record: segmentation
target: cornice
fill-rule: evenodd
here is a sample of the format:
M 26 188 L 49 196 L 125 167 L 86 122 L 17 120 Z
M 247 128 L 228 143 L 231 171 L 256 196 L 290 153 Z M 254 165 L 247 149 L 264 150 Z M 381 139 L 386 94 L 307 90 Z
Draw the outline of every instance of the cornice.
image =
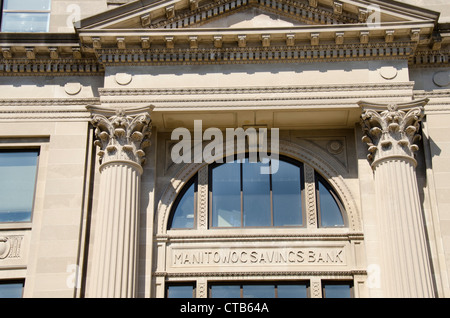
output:
M 359 22 L 366 22 L 374 5 L 381 9 L 382 14 L 388 16 L 393 20 L 406 20 L 410 21 L 437 20 L 440 14 L 426 9 L 387 0 L 375 0 L 371 1 L 359 0 L 342 0 L 338 1 L 322 0 L 300 0 L 296 1 L 284 0 L 208 0 L 204 1 L 194 0 L 187 1 L 169 0 L 160 1 L 148 0 L 142 0 L 132 2 L 85 19 L 81 20 L 79 30 L 83 30 L 95 28 L 110 28 L 121 23 L 125 25 L 132 23 L 141 25 L 147 28 L 152 25 L 170 24 L 184 19 L 188 23 L 181 23 L 184 27 L 188 25 L 197 24 L 237 9 L 250 5 L 260 5 L 275 10 L 280 14 L 289 14 L 301 21 L 301 16 L 305 15 L 307 19 L 312 20 L 316 23 L 327 23 L 320 16 L 326 15 L 331 16 L 332 20 L 345 21 L 345 19 L 353 19 Z M 208 16 L 208 10 L 211 11 Z

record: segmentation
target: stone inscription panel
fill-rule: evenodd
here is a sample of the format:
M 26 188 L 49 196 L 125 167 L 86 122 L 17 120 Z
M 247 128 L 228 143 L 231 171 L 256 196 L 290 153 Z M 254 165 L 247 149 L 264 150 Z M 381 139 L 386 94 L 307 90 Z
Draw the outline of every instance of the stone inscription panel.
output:
M 228 266 L 232 267 L 261 266 L 342 266 L 347 265 L 347 258 L 345 246 L 338 247 L 303 247 L 281 248 L 253 248 L 249 247 L 237 248 L 199 248 L 195 249 L 187 248 L 169 248 L 169 267 L 176 268 L 180 268 Z

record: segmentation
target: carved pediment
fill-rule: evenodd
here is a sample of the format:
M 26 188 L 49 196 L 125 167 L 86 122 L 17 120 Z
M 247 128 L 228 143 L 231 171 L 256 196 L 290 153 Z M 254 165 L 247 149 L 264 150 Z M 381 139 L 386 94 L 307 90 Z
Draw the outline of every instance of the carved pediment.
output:
M 164 0 L 160 1 L 150 0 L 132 1 L 132 2 L 90 18 L 81 21 L 81 30 L 105 29 L 169 29 L 192 28 L 231 28 L 276 27 L 311 25 L 331 25 L 346 24 L 389 23 L 437 20 L 439 14 L 428 10 L 390 1 L 338 0 Z

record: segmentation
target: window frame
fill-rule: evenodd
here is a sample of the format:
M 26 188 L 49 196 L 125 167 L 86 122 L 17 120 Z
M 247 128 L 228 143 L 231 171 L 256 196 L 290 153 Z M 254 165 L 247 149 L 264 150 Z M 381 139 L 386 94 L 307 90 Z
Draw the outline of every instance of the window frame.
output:
M 340 281 L 338 280 L 333 280 L 323 279 L 321 283 L 322 294 L 322 298 L 333 299 L 331 298 L 327 298 L 326 296 L 325 289 L 326 285 L 330 285 L 339 286 L 348 285 L 351 287 L 349 288 L 350 294 L 350 298 L 355 298 L 355 293 L 354 288 L 355 288 L 353 280 L 344 280 Z
M 197 298 L 196 296 L 197 292 L 196 294 L 197 285 L 196 282 L 192 281 L 191 282 L 187 281 L 185 282 L 178 282 L 166 283 L 165 286 L 165 291 L 164 298 L 168 298 L 169 299 L 169 287 L 178 286 L 192 287 L 192 298 Z M 175 298 L 170 298 L 170 299 L 174 299 Z
M 315 178 L 314 176 L 315 184 L 316 210 L 317 216 L 317 227 L 324 229 L 332 229 L 347 228 L 348 226 L 347 214 L 345 212 L 345 208 L 341 200 L 334 189 L 325 178 L 315 171 Z M 322 184 L 328 191 L 335 201 L 337 205 L 343 221 L 343 225 L 333 226 L 322 226 L 322 213 L 320 203 L 319 180 Z
M 272 174 L 269 174 L 269 182 L 270 188 L 269 192 L 271 225 L 267 226 L 244 226 L 244 207 L 243 174 L 243 162 L 239 162 L 240 168 L 240 199 L 241 215 L 240 226 L 227 227 L 213 226 L 213 219 L 212 215 L 213 211 L 213 187 L 212 183 L 213 179 L 212 177 L 213 169 L 217 167 L 229 163 L 225 159 L 223 163 L 214 162 L 214 163 L 208 165 L 208 229 L 236 229 L 267 228 L 306 228 L 306 216 L 305 179 L 304 163 L 300 161 L 284 156 L 280 155 L 278 159 L 279 161 L 283 161 L 298 167 L 300 171 L 300 185 L 301 215 L 302 225 L 293 225 L 275 226 L 274 223 L 273 185 Z M 247 152 L 246 156 L 242 159 L 235 155 L 233 160 L 241 160 L 250 158 Z
M 240 202 L 241 217 L 239 226 L 213 226 L 213 169 L 219 166 L 247 158 L 250 153 L 246 153 L 246 156 L 235 154 L 229 157 L 224 157 L 222 162 L 214 162 L 204 166 L 198 171 L 182 186 L 180 191 L 175 196 L 173 203 L 170 208 L 165 226 L 166 231 L 177 230 L 198 230 L 199 228 L 211 230 L 234 230 L 238 231 L 244 229 L 276 229 L 293 230 L 310 228 L 314 228 L 318 230 L 349 229 L 349 218 L 344 203 L 337 192 L 327 178 L 323 177 L 314 167 L 298 159 L 287 156 L 281 155 L 277 158 L 281 162 L 285 162 L 300 168 L 300 179 L 301 221 L 302 225 L 274 225 L 274 206 L 273 181 L 271 173 L 270 176 L 270 189 L 269 193 L 270 199 L 270 225 L 265 225 L 245 226 L 243 220 L 244 215 L 243 210 L 244 208 L 243 203 L 244 199 L 243 188 L 243 177 L 242 173 L 243 161 L 239 162 Z M 180 202 L 192 183 L 195 183 L 194 194 L 194 225 L 190 228 L 171 228 L 176 210 Z M 335 225 L 330 225 L 322 226 L 322 213 L 320 205 L 320 196 L 319 181 L 334 200 L 343 222 Z M 209 182 L 202 184 L 201 192 L 205 191 L 208 198 L 207 203 L 199 202 L 200 190 L 199 179 L 201 174 L 208 174 L 204 176 Z M 198 224 L 200 218 L 208 219 L 206 224 Z M 312 210 L 311 202 L 314 202 L 314 213 Z M 312 185 L 315 190 L 310 190 Z
M 239 286 L 240 290 L 240 299 L 245 299 L 244 294 L 243 286 L 246 285 L 258 286 L 261 285 L 273 285 L 274 289 L 274 299 L 285 299 L 278 297 L 278 285 L 305 285 L 306 287 L 307 298 L 311 298 L 311 288 L 309 280 L 300 280 L 298 281 L 251 281 L 229 282 L 222 281 L 220 282 L 208 282 L 208 290 L 207 297 L 212 299 L 212 286 Z
M 197 230 L 197 219 L 198 189 L 198 173 L 196 173 L 188 182 L 184 184 L 182 189 L 177 196 L 171 209 L 171 211 L 167 225 L 167 230 L 178 230 L 176 231 L 185 230 Z M 194 206 L 193 215 L 194 213 L 193 228 L 173 228 L 172 225 L 175 214 L 178 207 L 182 199 L 186 193 L 192 185 L 194 183 Z
M 24 297 L 25 283 L 25 279 L 10 278 L 0 279 L 0 285 L 13 284 L 21 284 L 22 286 L 22 291 L 20 299 Z M 8 299 L 8 298 L 2 298 L 4 299 Z M 9 297 L 10 300 L 11 297 Z
M 5 0 L 1 0 L 0 6 L 1 4 L 0 25 L 0 32 L 4 32 L 3 29 L 3 20 L 4 13 L 44 13 L 48 14 L 47 24 L 46 27 L 46 31 L 30 32 L 35 33 L 48 33 L 50 30 L 51 11 L 52 9 L 52 0 L 48 0 L 49 2 L 49 9 L 47 10 L 12 10 L 4 9 Z M 27 33 L 31 31 L 29 31 L 12 31 L 15 33 Z
M 15 221 L 1 222 L 0 220 L 0 225 L 11 224 L 28 224 L 33 222 L 33 219 L 36 201 L 36 196 L 38 180 L 39 172 L 39 166 L 41 154 L 41 148 L 38 146 L 26 146 L 22 147 L 0 147 L 0 153 L 5 152 L 29 152 L 34 151 L 37 153 L 35 175 L 34 187 L 32 197 L 32 202 L 30 214 L 30 219 L 26 221 Z

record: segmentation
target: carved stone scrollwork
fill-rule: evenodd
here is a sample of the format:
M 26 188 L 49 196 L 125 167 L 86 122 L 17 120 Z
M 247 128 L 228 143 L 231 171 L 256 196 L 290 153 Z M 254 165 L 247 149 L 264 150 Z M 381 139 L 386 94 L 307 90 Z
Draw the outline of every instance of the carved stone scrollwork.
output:
M 10 251 L 10 243 L 7 237 L 0 237 L 0 259 L 3 259 L 7 257 Z
M 368 145 L 369 154 L 368 158 L 374 168 L 380 160 L 393 157 L 402 157 L 415 162 L 414 155 L 419 149 L 417 142 L 421 140 L 420 129 L 420 123 L 424 116 L 424 107 L 428 102 L 428 98 L 410 103 L 384 105 L 364 102 L 358 102 L 362 109 L 361 124 L 365 134 L 362 140 Z
M 88 107 L 92 114 L 92 118 L 91 122 L 95 128 L 95 134 L 97 139 L 94 144 L 100 148 L 98 154 L 103 165 L 109 162 L 118 161 L 131 161 L 141 166 L 145 161 L 145 154 L 144 149 L 150 145 L 149 138 L 151 134 L 151 121 L 150 112 L 153 107 L 151 106 L 130 109 L 122 108 L 116 109 L 91 106 Z

